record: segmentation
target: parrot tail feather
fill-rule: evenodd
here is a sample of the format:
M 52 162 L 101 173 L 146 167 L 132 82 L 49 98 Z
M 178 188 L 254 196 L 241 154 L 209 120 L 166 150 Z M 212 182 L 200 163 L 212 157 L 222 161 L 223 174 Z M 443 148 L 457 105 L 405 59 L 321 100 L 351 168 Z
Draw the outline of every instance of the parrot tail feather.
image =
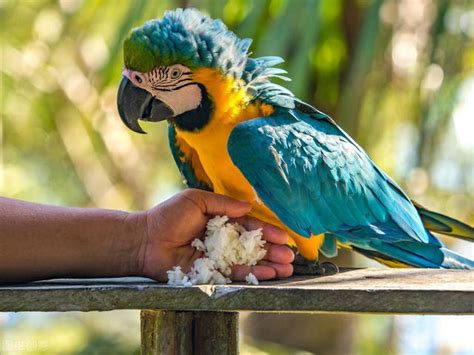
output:
M 445 215 L 435 212 L 428 210 L 420 205 L 414 202 L 415 207 L 416 207 L 419 214 L 424 225 L 429 231 L 438 233 L 446 235 L 465 240 L 470 242 L 474 242 L 474 228 L 460 221 Z
M 352 246 L 353 249 L 363 255 L 392 268 L 412 267 L 423 268 L 461 269 L 474 269 L 474 261 L 458 254 L 444 247 L 437 247 L 432 245 L 410 242 L 402 242 L 398 243 L 382 243 L 369 249 L 360 247 Z

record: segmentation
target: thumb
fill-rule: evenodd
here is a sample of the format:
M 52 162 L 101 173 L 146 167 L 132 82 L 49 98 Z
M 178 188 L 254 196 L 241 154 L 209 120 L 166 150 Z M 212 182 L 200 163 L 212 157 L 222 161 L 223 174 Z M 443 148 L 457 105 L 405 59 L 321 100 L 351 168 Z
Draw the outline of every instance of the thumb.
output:
M 217 215 L 226 215 L 232 218 L 242 217 L 251 210 L 251 205 L 245 201 L 241 201 L 222 195 L 210 192 L 197 190 L 189 190 L 188 197 L 196 203 L 204 214 Z

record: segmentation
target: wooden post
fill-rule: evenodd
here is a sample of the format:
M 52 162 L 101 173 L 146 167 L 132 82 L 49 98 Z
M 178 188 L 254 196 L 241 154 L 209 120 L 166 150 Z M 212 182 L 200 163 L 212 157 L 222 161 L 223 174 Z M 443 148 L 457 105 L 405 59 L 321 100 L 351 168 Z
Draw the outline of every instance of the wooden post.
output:
M 143 355 L 180 354 L 191 354 L 193 346 L 192 332 L 193 328 L 193 312 L 165 311 L 145 310 L 141 312 L 141 349 Z
M 203 312 L 181 311 L 163 311 L 145 310 L 141 312 L 141 347 L 143 355 L 155 354 L 174 355 L 186 354 L 225 355 L 223 354 L 236 355 L 238 352 L 238 312 Z
M 199 355 L 219 355 L 223 354 L 234 355 L 238 354 L 238 312 L 194 312 L 194 354 Z

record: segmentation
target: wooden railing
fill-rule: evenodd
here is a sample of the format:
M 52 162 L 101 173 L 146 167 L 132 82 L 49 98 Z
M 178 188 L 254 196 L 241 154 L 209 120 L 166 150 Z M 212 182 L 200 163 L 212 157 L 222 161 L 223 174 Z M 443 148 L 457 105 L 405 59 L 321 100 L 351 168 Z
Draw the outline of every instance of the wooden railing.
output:
M 238 311 L 269 312 L 351 312 L 405 314 L 474 314 L 474 271 L 411 269 L 359 269 L 355 270 L 344 270 L 337 275 L 322 277 L 293 277 L 287 280 L 264 282 L 258 287 L 235 283 L 224 286 L 201 285 L 188 288 L 173 287 L 142 278 L 95 279 L 63 279 L 0 287 L 0 312 L 47 311 L 105 311 L 123 309 L 142 309 L 141 318 L 142 352 L 146 354 L 236 354 L 238 350 Z

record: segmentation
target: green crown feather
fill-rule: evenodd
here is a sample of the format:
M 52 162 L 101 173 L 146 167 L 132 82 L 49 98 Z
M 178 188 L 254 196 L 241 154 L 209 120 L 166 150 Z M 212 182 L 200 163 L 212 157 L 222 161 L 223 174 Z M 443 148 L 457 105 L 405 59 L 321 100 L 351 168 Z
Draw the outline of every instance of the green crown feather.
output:
M 203 67 L 218 68 L 224 73 L 240 78 L 244 70 L 248 56 L 247 52 L 251 43 L 250 39 L 240 39 L 233 33 L 219 20 L 213 20 L 194 9 L 178 9 L 174 11 L 167 11 L 161 20 L 152 20 L 147 22 L 142 26 L 133 30 L 124 42 L 124 61 L 127 68 L 143 72 L 147 72 L 161 65 L 182 64 L 192 68 Z

